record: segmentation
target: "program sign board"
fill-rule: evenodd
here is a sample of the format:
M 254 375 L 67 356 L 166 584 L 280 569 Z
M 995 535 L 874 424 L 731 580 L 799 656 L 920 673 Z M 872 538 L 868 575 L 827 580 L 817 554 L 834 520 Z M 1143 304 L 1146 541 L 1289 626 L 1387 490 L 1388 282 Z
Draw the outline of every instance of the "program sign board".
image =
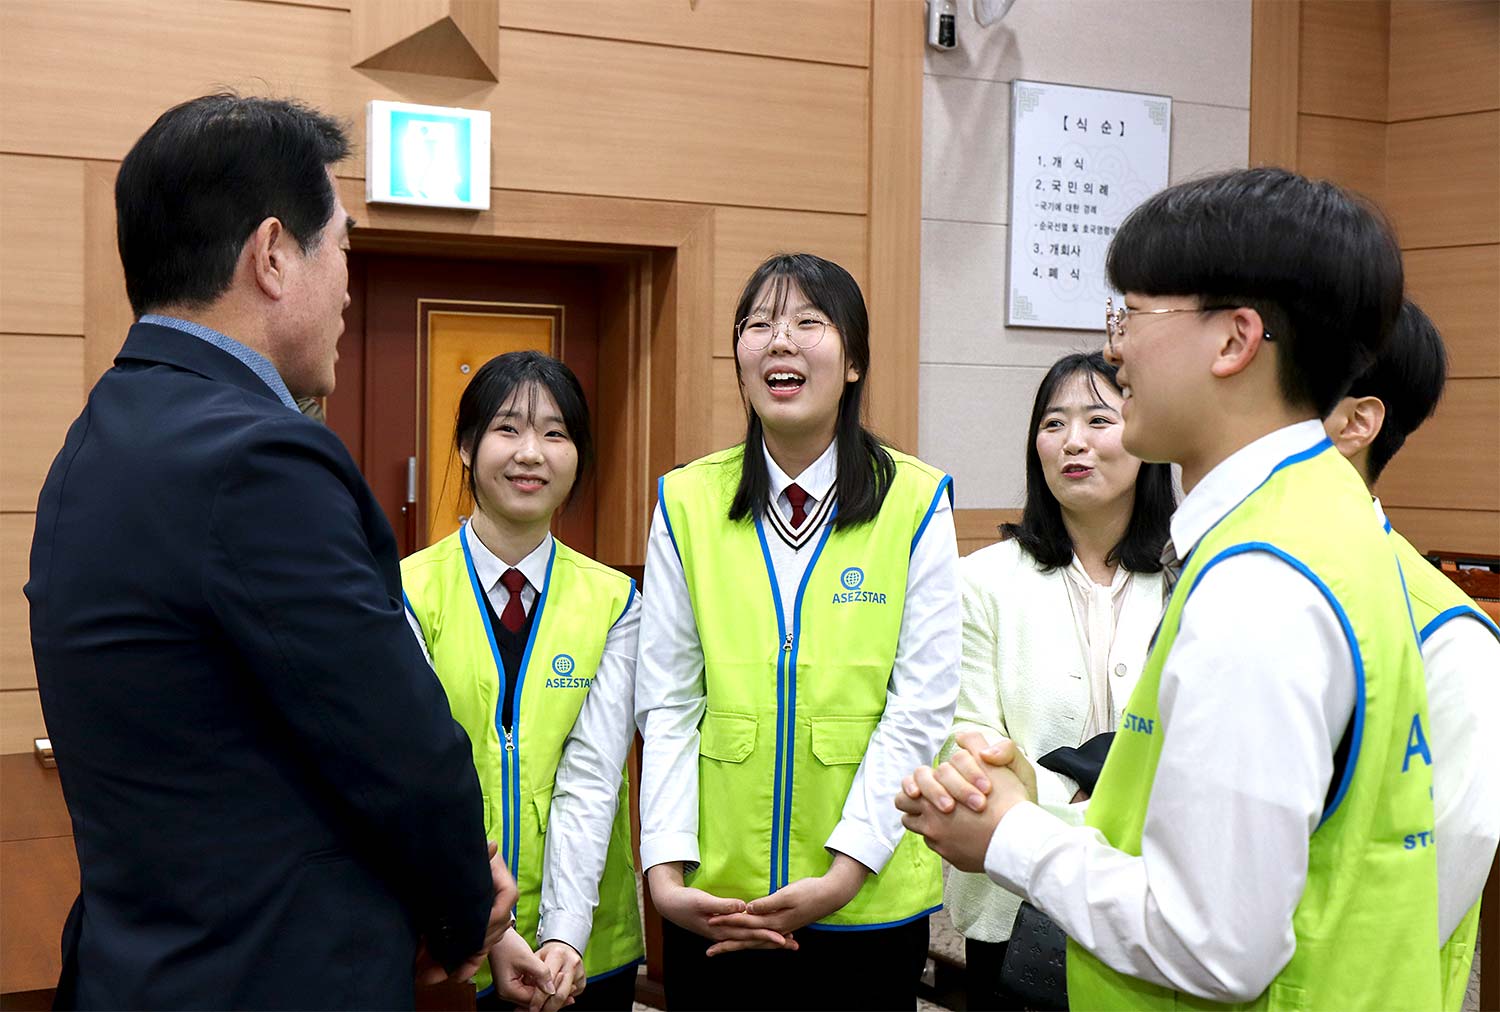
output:
M 1168 177 L 1171 107 L 1170 97 L 1017 80 L 1013 83 L 1010 247 L 1007 325 L 1102 330 L 1105 297 L 1112 295 L 1105 278 L 1105 257 L 1112 237 L 1127 214 L 1146 198 L 1166 186 Z
M 490 112 L 485 111 L 384 101 L 368 102 L 366 201 L 372 203 L 394 203 L 484 211 L 490 207 Z

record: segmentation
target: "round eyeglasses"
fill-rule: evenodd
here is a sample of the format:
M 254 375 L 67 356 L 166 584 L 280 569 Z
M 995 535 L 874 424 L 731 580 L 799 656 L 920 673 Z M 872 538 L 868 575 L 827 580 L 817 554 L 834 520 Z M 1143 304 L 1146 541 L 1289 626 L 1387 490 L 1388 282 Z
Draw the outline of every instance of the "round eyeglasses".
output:
M 806 313 L 799 313 L 790 318 L 774 321 L 767 316 L 751 315 L 740 321 L 736 328 L 737 339 L 747 350 L 757 351 L 768 347 L 779 331 L 784 331 L 790 341 L 803 350 L 810 349 L 818 344 L 831 324 L 820 317 Z
M 1124 305 L 1115 307 L 1110 296 L 1106 301 L 1105 326 L 1108 348 L 1113 354 L 1117 341 L 1124 339 L 1127 320 L 1133 316 L 1159 315 L 1183 312 L 1206 313 L 1238 308 L 1230 305 L 1159 309 L 1151 310 L 1133 309 Z M 1269 331 L 1263 331 L 1262 340 L 1273 341 L 1273 337 Z

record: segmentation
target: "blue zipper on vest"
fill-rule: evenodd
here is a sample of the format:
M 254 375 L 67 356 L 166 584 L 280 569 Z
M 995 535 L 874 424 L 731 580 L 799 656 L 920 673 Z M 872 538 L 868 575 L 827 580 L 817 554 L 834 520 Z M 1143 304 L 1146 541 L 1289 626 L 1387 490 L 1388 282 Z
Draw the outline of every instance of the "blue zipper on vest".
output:
M 755 523 L 772 592 L 778 627 L 776 760 L 773 787 L 774 803 L 769 867 L 770 893 L 788 885 L 792 807 L 793 802 L 796 710 L 796 663 L 800 640 L 801 610 L 806 588 L 832 531 L 838 508 L 835 503 L 822 534 L 802 576 L 794 604 L 792 629 L 788 631 L 777 577 L 760 517 Z
M 548 561 L 544 583 L 534 603 L 530 631 L 517 676 L 511 728 L 502 727 L 503 701 L 507 691 L 507 675 L 496 641 L 482 589 L 479 583 L 468 541 L 468 526 L 466 522 L 459 534 L 467 570 L 498 678 L 498 692 L 494 723 L 501 742 L 501 800 L 502 824 L 501 854 L 512 877 L 520 881 L 519 857 L 521 816 L 520 731 L 524 683 L 546 603 L 557 546 L 554 538 Z

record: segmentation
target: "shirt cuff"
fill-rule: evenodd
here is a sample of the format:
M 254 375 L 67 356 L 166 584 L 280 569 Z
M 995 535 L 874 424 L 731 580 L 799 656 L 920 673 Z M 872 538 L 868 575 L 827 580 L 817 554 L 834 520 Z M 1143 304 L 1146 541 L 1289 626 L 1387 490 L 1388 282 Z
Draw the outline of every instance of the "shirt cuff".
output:
M 683 832 L 664 832 L 641 838 L 640 851 L 643 874 L 656 865 L 674 862 L 682 862 L 689 867 L 698 865 L 700 859 L 698 841 L 695 834 Z
M 1005 814 L 993 834 L 985 855 L 984 868 L 991 880 L 1017 894 L 1029 899 L 1032 874 L 1037 857 L 1054 837 L 1068 828 L 1066 823 L 1050 812 L 1030 802 L 1020 802 Z
M 592 926 L 592 918 L 586 917 L 564 911 L 548 911 L 539 929 L 538 938 L 539 945 L 554 940 L 568 944 L 583 957 Z
M 895 848 L 873 834 L 865 826 L 848 819 L 843 819 L 835 828 L 825 844 L 826 849 L 844 854 L 859 862 L 876 874 L 881 872 L 893 854 Z

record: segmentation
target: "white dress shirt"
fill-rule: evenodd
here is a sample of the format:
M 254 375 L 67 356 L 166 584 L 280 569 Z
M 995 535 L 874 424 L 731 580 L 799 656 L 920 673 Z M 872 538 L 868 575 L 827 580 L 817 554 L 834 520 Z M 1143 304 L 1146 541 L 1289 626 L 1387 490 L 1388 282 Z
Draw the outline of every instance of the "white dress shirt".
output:
M 556 773 L 543 866 L 538 943 L 559 939 L 583 954 L 591 931 L 625 764 L 634 733 L 632 714 L 641 596 L 637 594 L 607 634 L 601 660 L 577 719 L 566 740 Z M 470 529 L 466 531 L 476 575 L 497 615 L 501 615 L 511 596 L 499 579 L 510 566 L 498 559 Z M 532 615 L 539 588 L 545 585 L 554 540 L 549 532 L 539 545 L 515 566 L 528 580 L 520 594 L 527 615 Z M 429 653 L 420 625 L 408 609 L 407 618 L 425 653 Z
M 1427 684 L 1429 745 L 1434 759 L 1433 771 L 1436 853 L 1439 884 L 1439 939 L 1445 944 L 1469 908 L 1479 900 L 1500 840 L 1500 674 L 1500 639 L 1475 616 L 1462 616 L 1439 626 L 1421 646 Z M 1386 522 L 1379 500 L 1374 501 L 1378 517 Z
M 1291 919 L 1305 886 L 1309 839 L 1321 818 L 1333 770 L 1333 753 L 1352 715 L 1355 687 L 1351 655 L 1334 612 L 1311 582 L 1278 557 L 1257 551 L 1226 559 L 1204 574 L 1182 611 L 1179 632 L 1161 675 L 1158 697 L 1160 719 L 1173 730 L 1164 738 L 1137 857 L 1113 848 L 1076 813 L 1057 812 L 1024 802 L 1008 812 L 991 840 L 984 867 L 993 880 L 1028 897 L 1078 942 L 1116 971 L 1219 1002 L 1248 1001 L 1261 993 L 1292 956 L 1296 944 Z M 1245 446 L 1214 468 L 1183 501 L 1171 524 L 1173 547 L 1184 558 L 1213 525 L 1257 487 L 1280 461 L 1325 439 L 1320 423 L 1311 420 L 1280 429 Z
M 851 857 L 878 874 L 905 832 L 892 801 L 903 777 L 915 767 L 930 763 L 947 735 L 957 697 L 960 626 L 956 572 L 956 536 L 950 504 L 944 495 L 911 555 L 899 642 L 883 712 L 826 847 Z M 699 726 L 706 704 L 703 655 L 684 573 L 658 503 L 648 540 L 645 582 L 650 603 L 642 612 L 635 715 L 645 742 L 641 775 L 641 862 L 644 869 L 666 862 L 698 863 Z M 827 525 L 832 511 L 822 508 L 836 489 L 836 442 L 794 480 L 807 494 L 805 525 Z M 766 539 L 783 600 L 792 600 L 819 538 L 811 537 L 796 549 L 768 530 Z M 770 505 L 789 521 L 792 511 L 784 490 L 793 480 L 782 472 L 762 446 L 770 476 Z

